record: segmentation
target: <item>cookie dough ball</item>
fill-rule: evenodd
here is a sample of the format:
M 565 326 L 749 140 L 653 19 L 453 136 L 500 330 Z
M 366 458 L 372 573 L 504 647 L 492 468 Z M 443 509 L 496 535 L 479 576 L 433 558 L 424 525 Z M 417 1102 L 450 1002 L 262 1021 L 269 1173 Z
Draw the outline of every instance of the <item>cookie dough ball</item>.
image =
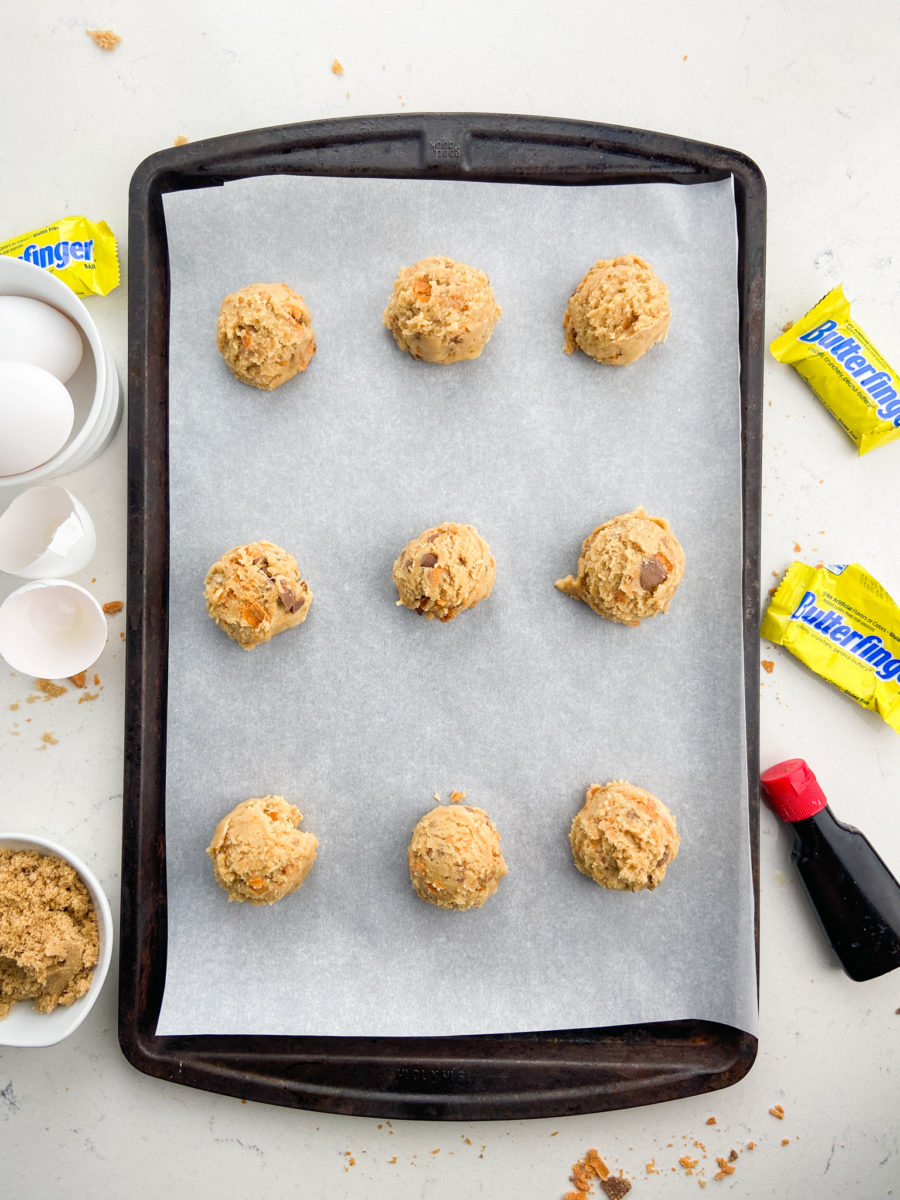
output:
M 390 328 L 399 347 L 418 359 L 444 364 L 476 358 L 484 348 L 501 313 L 486 275 L 483 271 L 446 257 L 429 257 L 401 269 L 393 286 L 393 293 L 383 316 L 383 323 Z
M 668 289 L 643 259 L 632 254 L 595 262 L 570 297 L 563 321 L 565 332 L 565 352 L 570 355 L 577 347 L 599 362 L 614 365 L 633 363 L 655 344 L 664 341 L 668 332 L 670 320 Z
M 408 849 L 410 881 L 419 897 L 440 908 L 460 911 L 479 907 L 496 892 L 500 879 L 507 874 L 507 867 L 501 853 L 499 834 L 485 812 L 478 808 L 459 805 L 440 805 L 423 816 L 415 827 Z
M 472 525 L 450 523 L 426 530 L 406 545 L 394 563 L 393 577 L 399 596 L 398 604 L 424 615 L 430 620 L 436 618 L 443 622 L 451 620 L 464 610 L 474 607 L 491 593 L 495 576 L 495 562 L 488 545 Z
M 277 795 L 249 799 L 239 804 L 219 822 L 207 851 L 212 861 L 216 879 L 231 900 L 244 901 L 257 905 L 270 904 L 299 889 L 315 862 L 318 842 L 314 836 L 297 828 L 303 815 L 282 797 Z
M 582 600 L 601 616 L 629 626 L 638 626 L 642 619 L 666 612 L 684 574 L 684 554 L 666 519 L 649 516 L 641 506 L 633 511 L 616 517 L 598 527 L 583 542 L 576 575 L 557 580 L 555 586 L 562 592 Z
M 221 304 L 217 326 L 217 347 L 232 373 L 245 383 L 263 390 L 273 390 L 307 368 L 316 348 L 310 313 L 302 297 L 284 283 L 255 283 L 227 296 Z
M 297 564 L 292 555 L 270 541 L 259 541 L 235 547 L 222 556 L 209 570 L 205 583 L 206 608 L 210 616 L 227 635 L 249 650 L 305 620 L 313 598 L 309 585 L 301 578 Z
M 602 785 L 593 785 L 587 789 L 584 806 L 571 824 L 570 841 L 576 868 L 604 888 L 627 891 L 653 890 L 663 881 L 668 865 L 677 857 L 680 841 L 673 815 L 660 800 L 650 793 L 627 782 L 617 781 Z

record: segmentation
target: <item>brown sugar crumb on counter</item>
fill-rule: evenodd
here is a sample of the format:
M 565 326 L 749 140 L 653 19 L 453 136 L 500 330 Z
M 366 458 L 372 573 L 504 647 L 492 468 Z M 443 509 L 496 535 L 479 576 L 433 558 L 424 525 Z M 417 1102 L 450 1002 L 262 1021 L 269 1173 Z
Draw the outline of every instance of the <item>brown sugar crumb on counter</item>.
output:
M 109 616 L 121 612 L 124 606 L 122 601 L 110 601 L 102 604 L 102 611 Z
M 35 681 L 35 686 L 39 692 L 50 698 L 57 697 L 66 693 L 68 689 L 47 679 L 37 678 Z
M 85 30 L 86 34 L 90 37 L 101 50 L 108 51 L 114 50 L 121 41 L 121 37 L 112 30 L 98 30 Z

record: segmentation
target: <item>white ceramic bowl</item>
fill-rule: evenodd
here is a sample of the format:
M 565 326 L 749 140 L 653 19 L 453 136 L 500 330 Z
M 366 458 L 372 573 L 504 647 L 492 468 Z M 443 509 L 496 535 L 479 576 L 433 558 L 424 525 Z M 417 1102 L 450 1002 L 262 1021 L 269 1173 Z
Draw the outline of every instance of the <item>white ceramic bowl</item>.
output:
M 112 953 L 113 925 L 108 901 L 96 877 L 81 861 L 59 845 L 45 839 L 24 834 L 0 832 L 0 848 L 16 850 L 34 850 L 43 855 L 52 855 L 65 860 L 75 869 L 90 893 L 98 923 L 99 943 L 99 956 L 88 992 L 69 1006 L 59 1006 L 51 1013 L 36 1013 L 28 1000 L 17 1003 L 6 1018 L 0 1021 L 0 1046 L 39 1047 L 54 1045 L 76 1030 L 84 1020 L 95 1003 L 107 975 Z
M 121 417 L 120 386 L 113 359 L 101 342 L 97 329 L 86 307 L 64 282 L 52 273 L 19 259 L 0 255 L 0 294 L 31 297 L 54 307 L 72 320 L 81 334 L 84 346 L 81 364 L 66 385 L 72 397 L 75 411 L 75 420 L 71 434 L 60 450 L 46 462 L 20 474 L 0 476 L 0 487 L 25 485 L 80 468 L 101 452 L 113 437 Z

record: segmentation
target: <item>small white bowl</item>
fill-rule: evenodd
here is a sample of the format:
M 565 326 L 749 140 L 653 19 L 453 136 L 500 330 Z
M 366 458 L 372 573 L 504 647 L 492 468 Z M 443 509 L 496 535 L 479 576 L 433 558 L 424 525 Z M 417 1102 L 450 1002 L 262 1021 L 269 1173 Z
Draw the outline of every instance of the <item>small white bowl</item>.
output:
M 49 272 L 17 258 L 0 255 L 0 295 L 13 295 L 29 297 L 53 306 L 72 320 L 80 332 L 84 345 L 81 364 L 66 385 L 72 397 L 75 411 L 74 427 L 67 441 L 51 459 L 25 472 L 0 476 L 0 486 L 19 486 L 81 468 L 102 451 L 113 437 L 121 416 L 120 389 L 114 361 L 102 343 L 96 327 L 85 305 L 61 279 Z
M 75 496 L 59 484 L 30 488 L 16 498 L 0 516 L 0 570 L 26 579 L 59 578 L 75 574 L 89 563 L 96 549 L 96 531 L 89 513 Z
M 24 834 L 0 832 L 0 848 L 15 850 L 34 850 L 43 855 L 53 855 L 66 861 L 75 869 L 90 893 L 98 923 L 99 943 L 99 956 L 88 991 L 70 1006 L 58 1006 L 52 1013 L 36 1013 L 30 1001 L 16 1003 L 7 1017 L 0 1021 L 0 1046 L 41 1047 L 53 1045 L 61 1041 L 79 1027 L 93 1007 L 107 975 L 111 958 L 113 939 L 113 923 L 108 901 L 94 874 L 77 858 L 60 846 L 48 840 Z
M 84 588 L 68 581 L 49 579 L 28 583 L 11 593 L 0 605 L 0 656 L 14 670 L 41 678 L 54 679 L 72 676 L 92 666 L 106 646 L 108 628 L 101 604 Z

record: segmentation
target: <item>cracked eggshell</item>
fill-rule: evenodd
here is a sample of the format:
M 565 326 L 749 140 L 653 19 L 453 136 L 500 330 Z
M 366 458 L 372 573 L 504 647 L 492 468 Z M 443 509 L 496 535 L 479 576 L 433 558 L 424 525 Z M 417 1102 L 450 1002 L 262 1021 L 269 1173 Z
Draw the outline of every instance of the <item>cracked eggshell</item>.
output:
M 31 488 L 17 497 L 0 517 L 0 570 L 28 579 L 58 578 L 70 576 L 87 565 L 96 551 L 96 534 L 93 521 L 81 502 L 71 493 L 60 485 Z
M 101 605 L 86 589 L 64 580 L 44 580 L 29 583 L 10 594 L 0 606 L 0 655 L 13 669 L 38 678 L 57 679 L 69 677 L 90 668 L 101 654 L 107 639 L 107 624 Z

